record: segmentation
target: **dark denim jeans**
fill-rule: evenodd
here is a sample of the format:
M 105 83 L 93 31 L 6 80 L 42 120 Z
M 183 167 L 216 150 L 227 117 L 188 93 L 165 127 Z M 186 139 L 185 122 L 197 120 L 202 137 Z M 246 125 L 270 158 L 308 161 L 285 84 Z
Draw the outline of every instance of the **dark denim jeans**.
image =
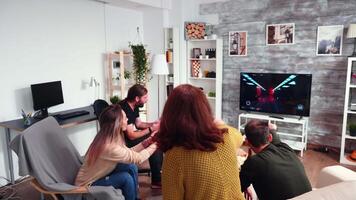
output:
M 151 182 L 161 182 L 161 171 L 163 159 L 163 154 L 161 151 L 157 150 L 149 157 L 149 159 L 150 169 L 152 174 L 151 178 Z M 134 146 L 145 140 L 145 139 L 149 137 L 149 134 L 146 135 L 141 137 L 133 140 L 129 140 L 125 135 L 125 138 L 126 144 L 129 148 Z
M 99 179 L 92 184 L 94 186 L 112 186 L 117 189 L 121 189 L 124 197 L 125 197 L 125 200 L 134 200 L 137 198 L 138 182 L 138 170 L 136 165 L 134 164 L 126 164 L 118 163 L 116 167 L 110 174 L 103 178 Z

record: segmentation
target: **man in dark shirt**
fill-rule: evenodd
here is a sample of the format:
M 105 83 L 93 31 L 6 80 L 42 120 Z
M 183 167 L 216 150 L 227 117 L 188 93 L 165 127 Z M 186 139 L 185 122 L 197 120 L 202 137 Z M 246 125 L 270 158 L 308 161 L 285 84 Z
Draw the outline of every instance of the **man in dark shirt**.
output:
M 256 154 L 247 158 L 241 168 L 240 174 L 241 188 L 243 192 L 252 184 L 258 196 L 259 200 L 283 200 L 295 197 L 311 190 L 311 186 L 301 162 L 293 150 L 286 144 L 281 142 L 278 136 L 275 132 L 276 126 L 265 121 L 255 120 L 251 120 L 245 127 L 246 142 Z
M 146 88 L 142 85 L 136 84 L 129 89 L 127 96 L 124 100 L 119 103 L 126 115 L 128 119 L 127 123 L 128 125 L 127 129 L 125 133 L 125 142 L 128 147 L 132 147 L 149 137 L 155 132 L 159 129 L 159 121 L 149 123 L 141 121 L 139 114 L 139 108 L 144 106 L 148 99 L 148 92 Z M 157 151 L 149 157 L 150 168 L 152 173 L 151 180 L 151 188 L 161 188 L 161 169 L 163 157 L 163 152 Z

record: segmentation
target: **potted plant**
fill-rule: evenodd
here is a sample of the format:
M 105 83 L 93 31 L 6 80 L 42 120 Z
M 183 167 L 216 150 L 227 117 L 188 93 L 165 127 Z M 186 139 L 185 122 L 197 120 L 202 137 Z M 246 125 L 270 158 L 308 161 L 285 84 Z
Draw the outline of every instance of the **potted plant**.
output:
M 138 84 L 145 84 L 147 81 L 147 74 L 149 70 L 148 67 L 148 62 L 146 54 L 146 50 L 143 44 L 137 44 L 135 45 L 131 44 L 129 45 L 132 51 L 133 57 L 133 73 L 135 81 Z
M 131 72 L 127 70 L 125 70 L 124 73 L 124 78 L 126 82 L 127 85 L 128 83 L 128 81 L 131 77 Z M 121 76 L 119 73 L 118 76 L 111 78 L 114 80 L 119 81 Z
M 111 97 L 110 96 L 110 101 L 112 104 L 116 104 L 120 102 L 122 100 L 116 95 Z
M 349 132 L 350 136 L 356 136 L 356 124 L 355 123 L 351 123 L 350 125 L 349 123 Z

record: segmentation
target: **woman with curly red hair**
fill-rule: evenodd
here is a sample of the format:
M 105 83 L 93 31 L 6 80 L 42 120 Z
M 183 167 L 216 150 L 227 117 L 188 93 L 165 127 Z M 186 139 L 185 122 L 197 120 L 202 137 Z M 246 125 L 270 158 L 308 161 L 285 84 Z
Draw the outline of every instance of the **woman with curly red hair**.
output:
M 189 199 L 200 200 L 211 199 L 228 200 L 233 199 L 237 200 L 244 199 L 243 195 L 241 191 L 237 158 L 237 148 L 241 146 L 242 142 L 242 136 L 237 130 L 223 123 L 219 123 L 214 122 L 214 118 L 208 101 L 202 90 L 191 85 L 185 84 L 175 88 L 169 96 L 162 115 L 159 132 L 155 137 L 158 146 L 165 154 L 162 171 L 162 185 L 163 199 L 171 200 L 176 199 Z

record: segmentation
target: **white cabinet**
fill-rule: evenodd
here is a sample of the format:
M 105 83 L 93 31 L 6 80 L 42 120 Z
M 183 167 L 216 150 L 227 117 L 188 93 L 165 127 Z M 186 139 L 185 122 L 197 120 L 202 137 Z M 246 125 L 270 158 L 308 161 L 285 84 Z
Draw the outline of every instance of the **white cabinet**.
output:
M 308 118 L 296 119 L 298 118 L 286 118 L 288 117 L 279 118 L 271 117 L 266 115 L 254 114 L 246 114 L 244 113 L 239 115 L 239 130 L 241 131 L 249 120 L 252 119 L 256 119 L 265 120 L 271 123 L 278 123 L 277 133 L 280 137 L 281 141 L 289 145 L 292 149 L 297 150 L 301 152 L 301 156 L 303 156 L 303 150 L 306 150 L 307 146 L 308 126 Z M 294 127 L 293 132 L 283 131 L 288 129 L 282 129 L 283 125 L 290 125 Z M 281 125 L 281 127 L 278 126 Z
M 211 108 L 216 118 L 221 118 L 222 102 L 222 69 L 223 65 L 222 60 L 222 39 L 202 39 L 198 40 L 187 40 L 187 83 L 201 88 L 206 95 L 211 106 Z
M 347 149 L 344 147 L 350 147 L 356 144 L 356 136 L 351 136 L 349 129 L 350 124 L 356 124 L 356 105 L 354 109 L 356 101 L 356 78 L 352 77 L 356 75 L 356 57 L 348 58 L 347 76 L 346 83 L 345 95 L 344 112 L 343 117 L 342 136 L 341 140 L 340 159 L 340 163 L 352 165 L 356 165 L 356 161 L 353 161 L 349 158 L 351 149 Z M 351 105 L 353 105 L 352 107 L 351 109 Z

